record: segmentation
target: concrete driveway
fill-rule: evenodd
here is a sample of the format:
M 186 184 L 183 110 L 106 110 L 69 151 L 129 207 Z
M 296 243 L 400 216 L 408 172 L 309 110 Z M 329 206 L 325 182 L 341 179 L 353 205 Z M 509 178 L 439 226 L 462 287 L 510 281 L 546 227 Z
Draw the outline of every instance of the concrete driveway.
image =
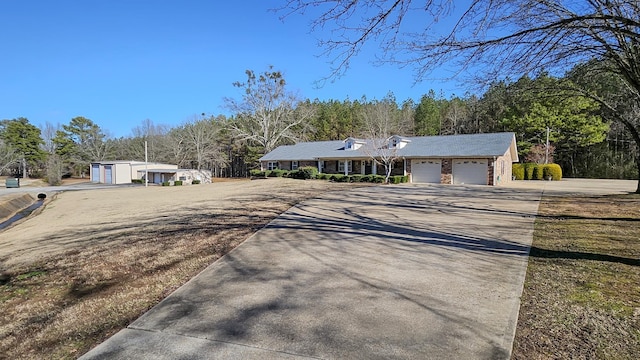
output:
M 405 185 L 375 187 L 330 194 L 323 198 L 308 201 L 291 209 L 226 256 L 212 265 L 129 326 L 85 355 L 82 359 L 197 359 L 210 358 L 233 359 L 296 359 L 311 358 L 334 359 L 496 359 L 509 357 L 516 324 L 527 259 L 541 188 L 499 188 L 464 186 L 428 186 Z

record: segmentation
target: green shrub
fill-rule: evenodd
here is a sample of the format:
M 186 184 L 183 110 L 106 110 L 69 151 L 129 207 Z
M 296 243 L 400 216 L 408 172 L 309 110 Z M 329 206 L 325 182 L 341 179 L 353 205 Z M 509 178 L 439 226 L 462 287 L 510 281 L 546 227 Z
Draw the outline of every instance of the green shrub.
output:
M 344 175 L 340 174 L 331 174 L 329 178 L 330 181 L 339 182 L 343 182 L 345 177 Z
M 170 182 L 166 181 L 164 182 L 162 182 L 162 186 L 170 186 L 171 184 Z
M 379 175 L 372 175 L 371 183 L 384 183 L 385 181 L 385 176 Z
M 266 177 L 266 172 L 262 170 L 257 169 L 254 169 L 250 170 L 250 176 L 253 177 L 259 177 L 261 178 Z
M 192 180 L 191 184 L 200 184 L 201 182 L 201 180 L 195 179 L 193 180 Z
M 316 175 L 316 178 L 320 180 L 328 180 L 329 178 L 329 174 L 321 173 L 320 173 Z
M 142 179 L 132 179 L 132 181 L 131 182 L 135 184 L 143 184 L 144 182 L 144 180 Z
M 267 171 L 266 177 L 287 177 L 289 173 L 288 171 L 279 169 L 273 169 L 275 170 Z
M 558 181 L 562 179 L 562 171 L 561 167 L 557 164 L 547 164 L 543 165 L 543 175 L 544 179 L 548 179 L 551 178 L 551 180 Z
M 525 163 L 523 164 L 524 170 L 524 179 L 527 180 L 533 180 L 534 178 L 534 170 L 537 166 L 537 164 L 533 163 Z
M 349 178 L 349 182 L 353 183 L 357 183 L 362 182 L 363 175 L 359 175 L 359 174 L 357 175 L 350 175 Z
M 544 178 L 544 166 L 539 164 L 536 164 L 534 168 L 533 166 L 533 179 L 536 180 L 543 180 Z
M 181 186 L 183 185 L 183 181 L 179 180 L 175 181 L 174 182 L 174 186 Z
M 318 170 L 317 168 L 312 166 L 307 166 L 309 167 L 302 167 L 294 171 L 291 171 L 290 176 L 291 178 L 300 179 L 314 179 L 316 178 L 318 174 Z
M 525 169 L 523 165 L 518 163 L 512 165 L 512 174 L 514 178 L 515 176 L 515 180 L 524 180 L 525 176 Z

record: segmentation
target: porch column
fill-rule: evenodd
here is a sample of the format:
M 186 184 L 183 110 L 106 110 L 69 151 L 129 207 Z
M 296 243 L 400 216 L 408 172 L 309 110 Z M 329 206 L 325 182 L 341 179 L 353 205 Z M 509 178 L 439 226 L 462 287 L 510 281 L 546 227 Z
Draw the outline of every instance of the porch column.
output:
M 348 160 L 344 160 L 344 175 L 347 176 L 348 176 Z
M 374 159 L 372 162 L 372 175 L 377 175 L 377 163 Z
M 366 160 L 361 160 L 361 175 L 366 175 L 366 170 L 365 172 L 366 164 Z
M 406 158 L 403 158 L 403 176 L 407 176 L 407 162 Z

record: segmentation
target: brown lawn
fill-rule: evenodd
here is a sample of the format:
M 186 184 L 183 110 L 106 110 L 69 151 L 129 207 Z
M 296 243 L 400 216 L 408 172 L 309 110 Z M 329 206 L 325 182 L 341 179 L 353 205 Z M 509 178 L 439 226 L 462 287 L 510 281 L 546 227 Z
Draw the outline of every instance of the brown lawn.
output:
M 48 358 L 76 358 L 124 327 L 177 288 L 291 206 L 305 199 L 320 196 L 323 192 L 347 189 L 358 185 L 286 179 L 225 182 L 177 187 L 140 187 L 68 192 L 57 195 L 40 214 L 0 233 L 0 354 L 0 358 L 23 359 Z
M 638 359 L 640 355 L 640 195 L 627 195 L 560 197 L 545 197 L 540 205 L 528 267 L 513 353 L 513 359 Z

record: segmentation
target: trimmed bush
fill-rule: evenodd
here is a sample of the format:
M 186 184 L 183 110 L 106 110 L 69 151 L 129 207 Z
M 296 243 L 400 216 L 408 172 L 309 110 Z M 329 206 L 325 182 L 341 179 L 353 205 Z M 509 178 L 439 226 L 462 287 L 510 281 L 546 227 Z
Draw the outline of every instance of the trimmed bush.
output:
M 302 167 L 296 170 L 291 172 L 290 175 L 291 178 L 308 180 L 306 179 L 314 179 L 317 177 L 318 173 L 318 169 L 316 167 L 310 166 L 306 166 L 308 167 Z
M 316 178 L 322 180 L 328 180 L 330 176 L 329 174 L 322 173 L 318 173 L 320 174 L 317 174 Z
M 534 179 L 534 169 L 536 168 L 537 164 L 533 163 L 525 163 L 523 164 L 524 170 L 524 180 L 530 180 Z
M 131 182 L 135 184 L 143 184 L 144 182 L 144 180 L 142 179 L 132 179 L 132 181 Z
M 268 171 L 266 172 L 266 176 L 269 177 L 287 177 L 289 174 L 289 172 L 285 170 L 277 169 L 273 169 L 275 170 Z
M 543 180 L 544 178 L 544 166 L 537 163 L 533 169 L 533 179 L 536 180 Z
M 191 184 L 195 185 L 196 184 L 200 184 L 201 182 L 201 180 L 195 179 L 196 180 L 192 180 Z
M 525 176 L 525 169 L 523 165 L 524 164 L 522 164 L 517 163 L 512 165 L 512 174 L 515 178 L 515 180 L 524 180 Z
M 170 182 L 166 181 L 164 182 L 162 182 L 162 186 L 170 186 L 171 184 Z
M 181 186 L 183 185 L 183 181 L 179 180 L 175 181 L 174 182 L 174 186 Z
M 259 177 L 261 178 L 266 177 L 266 172 L 258 169 L 253 169 L 251 170 L 250 171 L 250 176 L 253 177 Z
M 384 183 L 385 179 L 385 176 L 379 175 L 373 175 L 371 181 L 373 183 Z
M 355 183 L 362 182 L 363 175 L 350 175 L 349 178 L 349 182 Z
M 544 179 L 548 179 L 550 178 L 554 181 L 558 181 L 562 179 L 562 171 L 561 167 L 557 164 L 547 164 L 543 165 L 543 175 Z

